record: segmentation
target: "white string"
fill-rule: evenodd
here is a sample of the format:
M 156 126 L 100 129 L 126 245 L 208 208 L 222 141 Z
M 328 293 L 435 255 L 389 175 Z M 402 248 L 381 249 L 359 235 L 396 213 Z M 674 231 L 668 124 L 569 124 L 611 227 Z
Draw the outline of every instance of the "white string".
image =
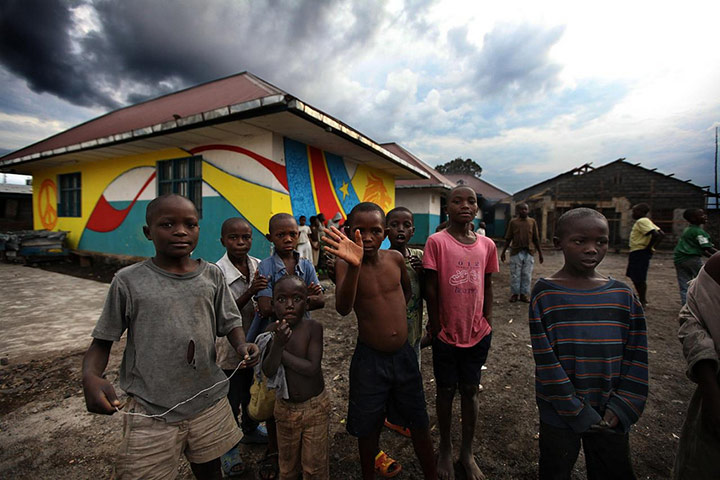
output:
M 121 407 L 115 406 L 116 411 L 122 414 L 126 415 L 139 416 L 147 418 L 160 418 L 166 415 L 182 405 L 191 401 L 200 395 L 220 385 L 225 382 L 229 382 L 232 377 L 241 367 L 245 365 L 245 360 L 241 360 L 237 365 L 231 375 L 209 387 L 200 391 L 191 397 L 177 404 L 166 411 L 160 414 L 149 415 L 147 414 L 136 412 L 127 412 L 120 409 L 123 405 Z

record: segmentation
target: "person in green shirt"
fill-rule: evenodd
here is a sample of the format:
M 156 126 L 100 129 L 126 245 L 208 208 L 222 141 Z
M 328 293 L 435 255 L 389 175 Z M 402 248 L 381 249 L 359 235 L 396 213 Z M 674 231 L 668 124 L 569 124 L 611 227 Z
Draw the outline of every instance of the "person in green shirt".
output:
M 701 227 L 707 220 L 707 216 L 703 209 L 695 208 L 684 210 L 683 216 L 690 224 L 683 232 L 674 250 L 674 260 L 682 304 L 686 304 L 686 295 L 688 287 L 688 282 L 695 278 L 698 274 L 703 265 L 702 258 L 703 255 L 709 257 L 717 251 L 714 247 L 709 235 Z

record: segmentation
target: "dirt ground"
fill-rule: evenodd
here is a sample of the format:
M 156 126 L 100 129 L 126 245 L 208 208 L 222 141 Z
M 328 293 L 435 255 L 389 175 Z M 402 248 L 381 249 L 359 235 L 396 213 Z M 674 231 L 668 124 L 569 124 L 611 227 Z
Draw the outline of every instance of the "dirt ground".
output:
M 113 453 L 120 440 L 122 420 L 118 414 L 110 417 L 89 414 L 85 410 L 80 381 L 81 350 L 46 355 L 42 352 L 0 367 L 0 478 L 107 478 L 111 475 Z M 507 302 L 509 286 L 507 265 L 501 265 L 501 272 L 495 276 L 494 334 L 492 347 L 482 382 L 481 412 L 475 438 L 476 455 L 480 466 L 490 479 L 530 479 L 536 476 L 538 449 L 537 442 L 538 420 L 534 397 L 533 377 L 534 373 L 527 322 L 527 304 Z M 643 416 L 630 435 L 633 460 L 638 478 L 669 478 L 684 414 L 694 386 L 685 377 L 680 346 L 676 338 L 679 298 L 671 254 L 659 253 L 653 259 L 650 270 L 648 320 L 650 355 L 650 396 Z M 327 294 L 327 308 L 312 314 L 325 325 L 324 375 L 333 399 L 331 430 L 331 479 L 360 479 L 356 441 L 346 433 L 344 426 L 347 404 L 349 362 L 354 347 L 356 331 L 354 315 L 342 319 L 334 312 L 334 296 L 331 288 Z M 421 478 L 410 440 L 386 430 L 381 437 L 381 447 L 404 466 L 398 478 Z M 430 349 L 424 350 L 421 361 L 433 437 L 438 442 Z M 600 267 L 601 272 L 623 280 L 627 255 L 610 253 Z M 561 253 L 549 251 L 544 265 L 536 264 L 535 277 L 549 275 L 562 265 Z M 255 462 L 262 454 L 263 446 L 243 446 L 244 458 L 252 469 L 243 478 L 255 478 Z M 95 272 L 69 265 L 51 267 L 56 271 L 67 271 L 76 275 L 107 280 L 107 272 Z M 107 372 L 108 378 L 115 380 L 123 345 L 114 346 Z M 453 430 L 456 448 L 459 444 L 459 402 L 456 398 L 457 423 Z M 576 478 L 585 479 L 583 458 L 576 465 Z M 179 478 L 193 478 L 185 462 L 181 467 Z M 456 478 L 464 478 L 458 466 Z

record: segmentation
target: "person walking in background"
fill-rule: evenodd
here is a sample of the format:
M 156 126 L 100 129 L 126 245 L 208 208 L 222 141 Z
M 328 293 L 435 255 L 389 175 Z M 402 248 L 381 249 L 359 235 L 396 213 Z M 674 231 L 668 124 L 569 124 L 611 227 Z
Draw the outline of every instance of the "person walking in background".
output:
M 649 267 L 650 260 L 654 251 L 654 247 L 662 240 L 664 234 L 660 228 L 652 222 L 648 216 L 651 207 L 646 203 L 640 203 L 632 207 L 632 216 L 636 221 L 633 226 L 631 231 L 629 243 L 630 251 L 626 275 L 632 280 L 643 308 L 647 307 L 647 274 Z
M 298 238 L 297 249 L 301 257 L 312 261 L 313 254 L 310 239 L 312 232 L 311 227 L 306 224 L 306 217 L 302 214 L 298 220 Z
M 674 264 L 676 270 L 682 305 L 686 304 L 686 295 L 688 287 L 688 283 L 697 276 L 703 265 L 702 258 L 703 255 L 710 257 L 717 251 L 714 247 L 709 235 L 701 227 L 707 220 L 707 216 L 703 209 L 696 208 L 685 210 L 683 214 L 684 219 L 690 223 L 684 230 L 674 250 Z
M 540 244 L 538 227 L 534 219 L 528 217 L 529 209 L 527 203 L 521 203 L 516 206 L 517 217 L 510 221 L 505 237 L 506 242 L 500 257 L 503 263 L 506 259 L 506 251 L 510 247 L 510 270 L 511 296 L 509 300 L 511 303 L 519 300 L 528 303 L 529 299 L 534 263 L 533 244 L 537 250 L 539 262 L 542 264 L 544 260 Z

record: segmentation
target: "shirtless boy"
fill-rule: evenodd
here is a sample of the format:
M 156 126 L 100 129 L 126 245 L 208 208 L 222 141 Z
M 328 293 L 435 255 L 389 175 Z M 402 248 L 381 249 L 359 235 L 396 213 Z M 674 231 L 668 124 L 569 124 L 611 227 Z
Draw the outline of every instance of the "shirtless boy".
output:
M 406 303 L 410 295 L 410 284 L 402 254 L 394 250 L 379 250 L 386 235 L 384 212 L 377 204 L 364 201 L 353 208 L 347 220 L 353 240 L 348 239 L 338 228 L 330 227 L 323 239 L 327 244 L 326 250 L 338 257 L 336 268 L 336 311 L 342 315 L 347 315 L 354 309 L 358 320 L 358 340 L 350 368 L 350 386 L 347 431 L 357 437 L 363 478 L 369 480 L 374 478 L 374 458 L 378 451 L 379 436 L 385 417 L 394 424 L 409 428 L 414 448 L 426 479 L 436 479 L 437 475 L 422 382 L 416 356 L 407 339 Z
M 330 400 L 325 388 L 321 364 L 323 349 L 323 326 L 318 322 L 304 316 L 308 303 L 308 289 L 303 280 L 295 275 L 288 275 L 277 281 L 273 291 L 273 311 L 277 320 L 274 338 L 263 363 L 263 371 L 267 377 L 274 377 L 282 364 L 285 373 L 288 395 L 287 399 L 276 396 L 274 415 L 276 424 L 279 453 L 280 479 L 297 479 L 302 471 L 304 478 L 329 479 L 329 424 Z

